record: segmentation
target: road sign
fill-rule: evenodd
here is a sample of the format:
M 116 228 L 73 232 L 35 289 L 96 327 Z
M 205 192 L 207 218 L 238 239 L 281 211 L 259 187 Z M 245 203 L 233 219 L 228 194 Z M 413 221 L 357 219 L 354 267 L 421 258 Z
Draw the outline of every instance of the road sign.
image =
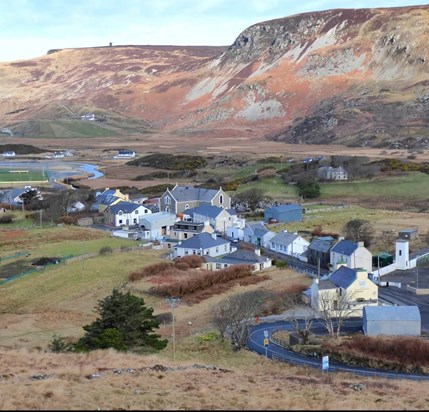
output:
M 268 338 L 269 334 L 267 330 L 264 330 L 264 337 L 267 338 Z
M 269 342 L 269 340 L 270 339 L 266 338 L 264 340 L 264 346 L 268 346 Z
M 323 356 L 322 359 L 322 370 L 324 371 L 329 369 L 329 356 Z

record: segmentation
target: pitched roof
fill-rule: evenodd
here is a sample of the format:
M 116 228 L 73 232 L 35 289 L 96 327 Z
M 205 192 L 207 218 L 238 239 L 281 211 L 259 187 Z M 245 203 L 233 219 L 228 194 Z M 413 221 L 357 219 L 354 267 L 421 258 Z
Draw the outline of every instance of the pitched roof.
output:
M 163 211 L 162 212 L 158 212 L 147 214 L 141 216 L 139 221 L 140 225 L 145 223 L 143 222 L 146 222 L 152 224 L 161 224 L 165 223 L 169 224 L 173 224 L 177 218 L 175 214 Z
M 337 243 L 334 246 L 330 251 L 334 252 L 348 256 L 352 255 L 358 247 L 358 245 L 352 241 L 343 239 L 344 240 L 341 240 Z
M 262 221 L 258 221 L 254 222 L 249 222 L 244 225 L 249 228 L 254 234 L 260 237 L 261 237 L 267 233 L 270 231 L 264 226 L 264 225 Z
M 185 210 L 183 213 L 189 215 L 193 217 L 196 213 L 197 214 L 211 218 L 216 218 L 224 209 L 220 207 L 211 205 L 209 204 L 203 204 L 194 208 Z
M 230 242 L 220 237 L 214 238 L 211 234 L 207 233 L 201 233 L 183 241 L 175 247 L 190 249 L 205 249 L 226 244 Z
M 131 213 L 137 209 L 143 206 L 141 204 L 123 201 L 120 201 L 119 203 L 112 205 L 111 204 L 108 208 L 111 212 L 115 214 L 121 211 L 125 213 Z
M 363 314 L 367 320 L 394 321 L 398 320 L 399 321 L 410 320 L 417 321 L 421 321 L 420 311 L 418 306 L 363 306 Z
M 345 266 L 342 266 L 329 276 L 329 280 L 335 284 L 336 286 L 347 289 L 356 279 L 357 278 L 356 274 L 356 270 L 349 268 Z
M 222 261 L 223 263 L 238 264 L 251 264 L 267 262 L 270 258 L 260 256 L 253 251 L 241 249 L 237 249 L 237 250 L 229 254 L 225 255 L 221 257 L 216 257 L 204 256 L 206 262 L 216 262 Z
M 318 237 L 320 238 L 313 239 L 310 243 L 308 249 L 315 250 L 322 252 L 328 252 L 332 246 L 333 241 L 334 243 L 334 238 L 332 237 Z
M 273 237 L 269 242 L 283 245 L 287 245 L 291 244 L 299 237 L 297 234 L 283 231 L 281 231 Z
M 178 202 L 183 202 L 193 200 L 197 200 L 201 201 L 210 202 L 218 192 L 219 190 L 200 188 L 196 188 L 192 186 L 180 186 L 176 185 L 170 192 Z

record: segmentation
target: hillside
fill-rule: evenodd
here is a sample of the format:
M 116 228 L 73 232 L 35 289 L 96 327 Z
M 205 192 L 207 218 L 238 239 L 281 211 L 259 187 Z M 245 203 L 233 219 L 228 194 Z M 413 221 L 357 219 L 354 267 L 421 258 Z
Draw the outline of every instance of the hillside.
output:
M 149 134 L 161 132 L 178 138 L 185 136 L 201 139 L 225 137 L 267 139 L 289 143 L 332 144 L 365 147 L 391 147 L 425 149 L 429 144 L 427 136 L 429 95 L 428 44 L 429 5 L 382 9 L 339 9 L 295 15 L 255 24 L 243 31 L 229 47 L 119 46 L 51 50 L 44 56 L 36 59 L 0 64 L 0 108 L 1 128 L 9 129 L 18 137 L 54 137 L 59 138 L 82 137 L 99 137 L 104 138 L 124 136 L 144 139 Z M 82 121 L 81 115 L 94 112 L 96 121 Z

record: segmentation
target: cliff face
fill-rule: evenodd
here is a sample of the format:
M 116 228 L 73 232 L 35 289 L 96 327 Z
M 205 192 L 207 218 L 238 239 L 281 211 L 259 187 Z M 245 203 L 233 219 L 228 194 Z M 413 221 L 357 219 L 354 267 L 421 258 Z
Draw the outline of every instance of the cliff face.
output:
M 230 47 L 119 46 L 54 51 L 41 58 L 0 65 L 0 115 L 3 120 L 2 126 L 24 135 L 43 134 L 47 123 L 57 135 L 65 132 L 64 122 L 69 122 L 68 131 L 71 135 L 79 133 L 74 125 L 83 113 L 91 111 L 107 117 L 109 121 L 99 125 L 105 133 L 126 134 L 152 130 L 159 130 L 198 134 L 209 131 L 217 136 L 253 134 L 265 138 L 293 143 L 338 143 L 356 146 L 391 146 L 417 148 L 429 147 L 429 51 L 429 6 L 382 9 L 343 9 L 301 14 L 256 24 L 244 30 Z

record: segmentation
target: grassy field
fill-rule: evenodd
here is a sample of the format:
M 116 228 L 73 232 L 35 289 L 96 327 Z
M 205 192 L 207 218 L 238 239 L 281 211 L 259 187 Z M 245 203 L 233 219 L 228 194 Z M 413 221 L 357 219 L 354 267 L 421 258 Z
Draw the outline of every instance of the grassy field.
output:
M 17 184 L 19 183 L 46 182 L 48 179 L 48 177 L 44 170 L 30 169 L 12 167 L 9 169 L 0 168 L 0 184 L 3 183 Z
M 328 183 L 321 184 L 321 199 L 326 200 L 326 199 L 344 197 L 344 198 L 353 197 L 378 198 L 382 199 L 388 197 L 388 198 L 417 199 L 427 199 L 427 194 L 424 188 L 429 187 L 429 175 L 421 172 L 412 172 L 403 175 L 379 178 L 369 181 L 351 181 Z

